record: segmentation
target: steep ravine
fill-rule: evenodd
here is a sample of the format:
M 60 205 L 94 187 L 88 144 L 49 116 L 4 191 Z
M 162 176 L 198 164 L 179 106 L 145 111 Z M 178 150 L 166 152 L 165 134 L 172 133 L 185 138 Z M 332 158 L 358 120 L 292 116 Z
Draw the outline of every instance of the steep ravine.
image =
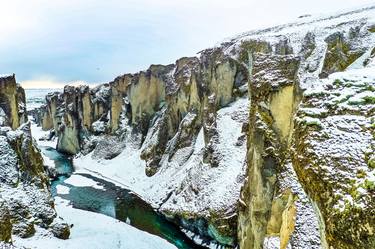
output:
M 214 48 L 201 51 L 198 57 L 181 58 L 171 65 L 153 65 L 148 69 L 135 74 L 125 74 L 95 88 L 65 86 L 63 93 L 51 93 L 46 98 L 46 105 L 33 113 L 42 128 L 58 139 L 57 150 L 77 156 L 75 160 L 85 164 L 84 168 L 120 181 L 180 226 L 196 234 L 210 237 L 214 244 L 226 247 L 257 248 L 374 248 L 374 123 L 375 11 L 375 6 L 344 13 L 316 18 L 303 18 L 295 23 L 250 32 L 226 41 Z

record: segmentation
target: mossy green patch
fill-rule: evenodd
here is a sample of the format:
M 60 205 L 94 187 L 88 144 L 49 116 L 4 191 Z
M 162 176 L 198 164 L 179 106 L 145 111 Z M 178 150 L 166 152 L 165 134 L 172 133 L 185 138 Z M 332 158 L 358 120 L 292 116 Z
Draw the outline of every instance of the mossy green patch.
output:
M 338 86 L 342 85 L 343 82 L 339 79 L 337 79 L 332 83 L 336 86 Z
M 371 96 L 365 96 L 364 98 L 365 104 L 375 104 L 375 97 Z
M 360 169 L 357 171 L 357 177 L 360 178 L 365 178 L 367 174 L 366 173 L 364 170 Z
M 369 190 L 370 191 L 375 191 L 375 182 L 370 180 L 366 179 L 363 185 L 365 189 Z
M 367 163 L 368 163 L 368 165 L 371 169 L 375 169 L 375 157 L 373 157 L 369 159 Z

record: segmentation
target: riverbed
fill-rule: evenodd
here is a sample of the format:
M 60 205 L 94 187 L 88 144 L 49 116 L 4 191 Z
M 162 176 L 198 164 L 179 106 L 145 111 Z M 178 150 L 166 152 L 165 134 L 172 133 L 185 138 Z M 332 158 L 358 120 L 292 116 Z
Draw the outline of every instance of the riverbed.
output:
M 105 180 L 86 173 L 74 173 L 74 167 L 72 158 L 56 151 L 54 148 L 46 146 L 40 146 L 43 154 L 54 161 L 56 171 L 58 172 L 58 177 L 51 182 L 51 191 L 54 198 L 59 198 L 69 201 L 73 208 L 103 214 L 128 224 L 138 229 L 157 236 L 164 239 L 175 246 L 180 249 L 197 248 L 206 248 L 196 244 L 181 231 L 179 227 L 154 210 L 149 204 L 144 201 L 134 193 Z M 96 184 L 82 184 L 82 182 L 91 182 Z

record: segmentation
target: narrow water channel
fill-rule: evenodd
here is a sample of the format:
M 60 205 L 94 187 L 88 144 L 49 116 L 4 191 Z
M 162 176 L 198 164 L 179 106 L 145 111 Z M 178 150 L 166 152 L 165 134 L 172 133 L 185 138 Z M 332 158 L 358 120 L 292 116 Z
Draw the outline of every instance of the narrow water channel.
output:
M 52 195 L 57 196 L 69 200 L 74 208 L 100 213 L 114 218 L 127 223 L 132 226 L 165 239 L 180 249 L 184 249 L 207 248 L 202 246 L 197 245 L 180 230 L 178 226 L 165 219 L 164 217 L 153 210 L 152 207 L 130 191 L 120 187 L 112 183 L 88 174 L 80 174 L 83 176 L 93 180 L 103 187 L 103 189 L 88 187 L 77 187 L 64 182 L 74 171 L 72 160 L 68 157 L 58 152 L 53 147 L 42 147 L 41 149 L 44 154 L 55 162 L 56 169 L 60 176 L 52 182 L 51 187 Z M 70 188 L 69 194 L 58 194 L 56 188 L 59 184 Z

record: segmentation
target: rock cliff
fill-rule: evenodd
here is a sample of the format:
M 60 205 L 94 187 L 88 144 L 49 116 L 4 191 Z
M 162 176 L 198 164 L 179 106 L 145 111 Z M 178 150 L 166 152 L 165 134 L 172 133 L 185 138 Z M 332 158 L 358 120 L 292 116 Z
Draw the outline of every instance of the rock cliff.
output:
M 191 173 L 182 175 L 180 180 L 167 188 L 165 193 L 157 195 L 158 200 L 151 201 L 172 220 L 205 237 L 217 240 L 223 244 L 236 245 L 236 200 L 243 180 L 246 145 L 245 130 L 240 130 L 247 121 L 247 73 L 244 65 L 224 54 L 220 48 L 203 51 L 200 57 L 182 58 L 170 65 L 152 65 L 147 71 L 119 76 L 112 82 L 90 89 L 86 86 L 74 87 L 66 86 L 63 93 L 54 93 L 46 97 L 46 104 L 36 114 L 44 130 L 53 129 L 58 138 L 57 150 L 72 154 L 82 153 L 87 154 L 91 153 L 96 158 L 112 159 L 122 153 L 125 147 L 136 146 L 139 157 L 145 164 L 144 174 L 151 177 L 172 163 L 186 166 Z M 218 184 L 218 176 L 213 177 L 214 173 L 225 179 L 225 172 L 230 171 L 232 167 L 233 173 L 222 187 L 227 187 L 229 201 L 222 203 L 219 199 L 216 206 L 205 198 L 212 190 L 210 185 L 206 186 L 203 177 L 212 177 L 212 184 Z M 193 193 L 203 199 L 204 203 L 198 211 L 189 212 L 193 203 L 185 204 L 185 208 L 176 210 L 172 203 L 191 195 Z M 229 119 L 237 128 L 227 141 L 225 135 L 227 127 L 216 121 Z M 232 166 L 228 162 L 237 155 L 228 149 L 216 145 L 220 141 L 223 145 L 229 141 L 228 148 L 238 151 L 240 156 Z M 229 106 L 232 102 L 241 99 L 235 110 Z M 194 148 L 202 137 L 203 148 Z M 218 111 L 224 107 L 230 108 L 219 116 Z M 191 182 L 194 176 L 196 184 Z
M 374 248 L 374 135 L 375 39 L 374 26 L 375 6 L 350 12 L 316 19 L 308 17 L 294 23 L 242 34 L 215 47 L 201 52 L 199 57 L 182 58 L 170 65 L 152 65 L 148 70 L 133 74 L 125 74 L 110 82 L 91 89 L 86 86 L 65 88 L 63 93 L 55 93 L 47 96 L 47 103 L 36 116 L 45 130 L 53 129 L 58 139 L 58 150 L 72 154 L 81 153 L 85 160 L 112 159 L 113 164 L 122 163 L 118 170 L 135 169 L 144 169 L 147 179 L 128 171 L 129 175 L 121 178 L 128 185 L 139 186 L 140 194 L 168 217 L 184 228 L 227 247 L 258 248 Z
M 30 127 L 30 123 L 26 122 L 25 99 L 25 94 L 23 89 L 15 83 L 15 75 L 0 77 L 0 189 L 0 241 L 7 242 L 12 242 L 12 234 L 22 238 L 32 237 L 37 226 L 44 229 L 55 231 L 51 224 L 57 216 L 54 208 L 54 204 L 49 191 L 49 180 L 44 168 L 42 156 L 31 135 Z M 68 225 L 58 222 L 61 224 L 60 228 L 64 228 L 69 231 Z M 64 235 L 69 236 L 69 233 Z
M 8 75 L 0 77 L 0 107 L 3 113 L 8 117 L 6 120 L 7 122 L 2 123 L 2 125 L 8 125 L 14 129 L 19 127 L 23 123 L 27 122 L 26 108 L 25 93 L 23 89 L 17 84 L 15 78 L 15 74 L 11 75 Z
M 372 31 L 374 7 L 335 16 L 331 16 L 244 34 L 241 38 L 232 41 L 227 50 L 246 47 L 249 55 L 244 57 L 250 69 L 249 91 L 251 99 L 248 140 L 248 162 L 247 177 L 241 195 L 238 233 L 241 248 L 287 248 L 288 244 L 293 248 L 374 248 L 374 198 L 372 186 L 374 171 L 368 162 L 374 153 L 374 131 L 371 126 L 375 108 L 373 100 L 374 92 L 374 67 L 369 67 L 369 62 L 373 60 L 373 51 L 375 44 L 375 37 Z

